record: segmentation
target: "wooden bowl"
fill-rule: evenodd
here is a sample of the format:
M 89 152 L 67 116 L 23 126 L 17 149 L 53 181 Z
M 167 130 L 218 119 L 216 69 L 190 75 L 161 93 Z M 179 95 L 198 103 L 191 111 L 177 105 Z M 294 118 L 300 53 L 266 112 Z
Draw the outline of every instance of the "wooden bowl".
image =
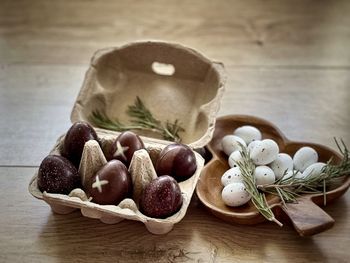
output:
M 269 138 L 274 140 L 279 144 L 280 152 L 284 152 L 293 156 L 298 149 L 304 146 L 309 146 L 315 149 L 318 153 L 319 157 L 319 161 L 326 162 L 332 157 L 334 163 L 338 163 L 341 159 L 340 155 L 330 148 L 317 144 L 302 142 L 295 142 L 288 140 L 276 126 L 265 120 L 253 116 L 237 115 L 229 115 L 217 119 L 213 138 L 207 147 L 213 156 L 212 160 L 206 165 L 197 184 L 196 193 L 201 201 L 213 214 L 221 219 L 230 223 L 246 224 L 253 225 L 267 220 L 260 214 L 251 201 L 240 207 L 229 207 L 224 204 L 221 197 L 221 192 L 223 188 L 221 184 L 221 177 L 225 171 L 230 168 L 227 161 L 228 157 L 221 149 L 221 140 L 225 135 L 233 133 L 234 129 L 244 125 L 252 125 L 259 129 L 262 133 L 263 139 Z M 318 206 L 324 204 L 324 196 L 321 192 L 320 194 L 310 194 L 304 195 L 299 198 L 297 203 L 290 203 L 284 206 L 279 198 L 273 195 L 266 195 L 268 203 L 278 220 L 285 222 L 290 220 L 298 233 L 302 236 L 307 236 L 316 234 L 332 227 L 335 221 L 331 217 Z M 327 204 L 339 197 L 346 192 L 350 185 L 350 177 L 344 177 L 334 184 L 326 194 L 326 198 Z

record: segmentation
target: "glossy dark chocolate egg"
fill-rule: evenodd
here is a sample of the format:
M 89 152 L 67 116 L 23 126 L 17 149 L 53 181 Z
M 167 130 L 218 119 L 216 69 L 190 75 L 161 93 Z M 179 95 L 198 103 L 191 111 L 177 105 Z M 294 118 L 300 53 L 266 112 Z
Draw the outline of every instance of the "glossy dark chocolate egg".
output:
M 205 160 L 205 164 L 206 164 L 212 159 L 212 155 L 209 150 L 205 147 L 201 147 L 203 148 L 197 148 L 193 150 L 195 151 L 201 155 L 204 159 Z
M 142 149 L 144 149 L 144 145 L 140 137 L 134 133 L 130 131 L 125 131 L 118 136 L 112 146 L 110 155 L 110 159 L 115 159 L 119 160 L 125 164 L 128 167 L 130 163 L 132 158 L 135 151 Z
M 63 145 L 62 154 L 64 156 L 68 159 L 79 169 L 79 166 L 83 150 L 85 143 L 90 140 L 94 140 L 98 141 L 98 137 L 95 131 L 92 126 L 85 122 L 75 122 L 70 128 L 66 134 Z
M 75 122 L 69 129 L 65 136 L 62 151 L 62 155 L 72 162 L 75 166 L 75 167 L 79 168 L 82 153 L 83 153 L 85 143 L 90 140 L 94 140 L 98 141 L 97 135 L 94 129 L 91 125 L 85 122 Z
M 182 144 L 171 144 L 164 148 L 161 152 L 157 160 L 156 167 L 156 171 L 158 176 L 165 175 L 169 175 L 175 178 L 179 182 L 186 180 L 194 174 L 197 168 L 196 160 L 195 155 L 191 149 L 187 146 Z
M 140 202 L 140 210 L 144 215 L 155 218 L 165 218 L 170 216 L 177 212 L 181 207 L 182 203 L 182 199 L 181 190 L 178 184 L 174 178 L 166 175 L 157 178 L 151 181 L 146 187 L 143 191 Z
M 92 186 L 90 194 L 93 202 L 103 205 L 117 205 L 124 199 L 131 196 L 132 188 L 132 182 L 131 177 L 126 167 L 123 163 L 118 160 L 111 160 L 102 167 L 96 174 L 92 181 Z
M 54 155 L 49 155 L 44 159 L 40 165 L 37 179 L 37 183 L 41 192 L 45 191 L 49 193 L 69 194 L 71 190 L 80 187 L 80 177 L 77 170 L 73 164 L 68 160 L 62 156 Z

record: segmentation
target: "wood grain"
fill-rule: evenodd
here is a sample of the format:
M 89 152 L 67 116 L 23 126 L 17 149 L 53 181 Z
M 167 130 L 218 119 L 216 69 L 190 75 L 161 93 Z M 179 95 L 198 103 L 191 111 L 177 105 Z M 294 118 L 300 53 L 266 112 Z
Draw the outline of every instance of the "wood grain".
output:
M 334 219 L 324 212 L 324 210 L 315 205 L 312 201 L 307 198 L 301 198 L 298 200 L 298 204 L 287 204 L 285 208 L 283 209 L 291 220 L 297 231 L 301 236 L 309 236 L 317 234 L 323 231 L 327 230 L 333 226 L 335 222 Z
M 89 219 L 81 216 L 80 211 L 67 215 L 57 215 L 52 213 L 48 205 L 29 196 L 27 189 L 28 183 L 36 168 L 0 168 L 0 175 L 2 179 L 0 186 L 0 192 L 3 200 L 6 192 L 6 202 L 1 202 L 0 221 L 0 262 L 64 262 L 68 261 L 75 262 L 89 261 L 94 262 L 102 261 L 109 262 L 140 262 L 141 257 L 143 262 L 285 262 L 292 257 L 294 262 L 346 262 L 347 253 L 349 226 L 348 222 L 350 215 L 349 210 L 350 196 L 346 195 L 325 209 L 336 221 L 334 228 L 312 238 L 300 238 L 288 224 L 281 229 L 276 224 L 268 223 L 255 226 L 228 225 L 207 212 L 194 196 L 186 216 L 169 234 L 162 236 L 151 235 L 141 222 L 125 221 L 115 225 L 106 225 L 97 220 Z
M 209 57 L 225 63 L 229 77 L 219 115 L 234 114 L 249 114 L 264 118 L 276 124 L 290 139 L 319 143 L 335 148 L 331 137 L 342 137 L 350 146 L 350 26 L 350 2 L 345 0 L 333 1 L 301 0 L 291 1 L 283 0 L 211 1 L 207 0 L 153 1 L 76 0 L 72 1 L 18 0 L 0 0 L 0 209 L 0 262 L 101 262 L 273 262 L 348 262 L 350 195 L 346 195 L 325 209 L 335 220 L 334 228 L 312 238 L 300 238 L 290 225 L 280 228 L 271 223 L 254 226 L 229 225 L 212 216 L 194 196 L 185 218 L 166 236 L 152 236 L 141 223 L 124 221 L 116 225 L 109 225 L 83 217 L 77 212 L 67 215 L 53 215 L 48 206 L 28 195 L 27 185 L 36 168 L 57 139 L 70 125 L 69 115 L 82 83 L 91 55 L 98 49 L 140 39 L 159 39 L 178 42 L 197 49 Z M 22 168 L 29 165 L 35 168 Z
M 243 68 L 236 68 L 228 67 L 228 80 L 226 93 L 222 101 L 220 115 L 237 114 L 246 114 L 261 117 L 272 122 L 291 140 L 304 141 L 318 143 L 334 148 L 333 137 L 343 138 L 347 144 L 350 144 L 350 134 L 347 128 L 350 122 L 350 85 L 349 70 L 340 70 L 296 69 L 263 68 L 259 69 Z
M 227 67 L 228 80 L 219 115 L 238 114 L 246 114 L 261 117 L 272 122 L 279 127 L 288 138 L 293 140 L 314 142 L 335 148 L 333 137 L 342 138 L 350 146 L 350 134 L 348 130 L 350 119 L 350 86 L 349 77 L 350 70 L 298 69 L 259 69 Z M 0 115 L 2 119 L 0 133 L 0 147 L 8 150 L 0 152 L 0 165 L 38 166 L 42 160 L 51 149 L 57 138 L 70 127 L 70 113 L 82 83 L 87 66 L 76 66 L 34 65 L 6 65 L 0 71 Z
M 15 165 L 28 166 L 39 165 L 42 159 L 48 154 L 57 138 L 67 130 L 71 124 L 70 121 L 70 113 L 84 77 L 85 68 L 56 66 L 56 67 L 11 65 L 9 66 L 3 66 L 0 71 L 0 111 L 1 121 L 0 136 L 5 139 L 0 140 L 0 148 L 7 149 L 0 152 L 0 165 Z
M 44 0 L 20 1 L 2 0 L 0 5 L 0 58 L 2 63 L 39 63 L 86 64 L 94 51 L 102 47 L 119 45 L 126 42 L 141 39 L 160 39 L 179 42 L 195 48 L 213 58 L 222 61 L 227 65 L 248 65 L 334 67 L 350 67 L 350 57 L 348 47 L 350 43 L 350 18 L 348 14 L 350 3 L 346 0 L 338 1 L 296 0 L 298 1 L 278 0 L 261 1 L 257 0 L 242 1 L 236 0 L 232 1 L 188 0 L 165 2 L 160 0 L 143 2 L 122 0 L 118 1 L 109 0 L 103 1 L 60 1 L 48 2 Z

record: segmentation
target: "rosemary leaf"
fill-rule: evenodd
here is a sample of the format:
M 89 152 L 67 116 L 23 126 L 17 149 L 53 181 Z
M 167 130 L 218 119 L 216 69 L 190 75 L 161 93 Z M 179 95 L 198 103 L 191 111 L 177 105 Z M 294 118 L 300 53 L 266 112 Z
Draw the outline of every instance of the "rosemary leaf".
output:
M 331 164 L 332 159 L 328 161 L 321 171 L 321 175 L 309 176 L 305 178 L 297 178 L 295 172 L 290 178 L 276 180 L 273 184 L 256 186 L 255 183 L 254 172 L 255 166 L 249 156 L 249 153 L 247 149 L 241 145 L 242 150 L 241 151 L 242 161 L 237 163 L 240 169 L 247 192 L 251 194 L 253 203 L 259 212 L 266 218 L 271 221 L 273 221 L 280 225 L 281 224 L 275 217 L 266 200 L 264 193 L 272 194 L 278 196 L 284 205 L 291 202 L 297 202 L 297 197 L 303 194 L 308 194 L 323 193 L 324 199 L 324 205 L 326 205 L 326 191 L 328 186 L 341 177 L 350 175 L 350 168 L 349 151 L 343 141 L 343 139 L 340 144 L 335 138 L 335 142 L 342 156 L 342 161 L 338 164 Z
M 241 145 L 241 150 L 242 160 L 237 163 L 238 167 L 240 168 L 243 179 L 243 182 L 246 188 L 246 191 L 251 195 L 251 199 L 253 203 L 258 210 L 267 220 L 272 221 L 276 223 L 280 226 L 282 226 L 282 223 L 278 221 L 275 217 L 266 200 L 265 194 L 260 192 L 259 191 L 255 184 L 255 178 L 253 175 L 255 168 L 255 166 L 249 156 L 249 153 L 247 149 Z
M 130 121 L 131 125 L 127 125 L 122 123 L 118 120 L 113 120 L 109 119 L 106 115 L 99 111 L 93 111 L 89 117 L 89 121 L 98 127 L 106 129 L 118 131 L 135 130 L 145 130 L 154 132 L 160 134 L 164 139 L 177 142 L 180 142 L 181 140 L 179 133 L 185 131 L 177 119 L 172 123 L 168 121 L 164 124 L 159 120 L 156 119 L 148 108 L 144 104 L 141 99 L 137 96 L 133 105 L 128 106 L 127 115 L 131 117 Z

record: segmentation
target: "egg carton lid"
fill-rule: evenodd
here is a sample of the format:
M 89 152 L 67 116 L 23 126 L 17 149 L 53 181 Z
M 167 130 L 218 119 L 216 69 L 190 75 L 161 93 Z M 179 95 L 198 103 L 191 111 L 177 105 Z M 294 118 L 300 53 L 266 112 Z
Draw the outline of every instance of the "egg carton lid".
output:
M 99 110 L 111 119 L 117 119 L 123 123 L 128 123 L 130 119 L 125 112 L 129 105 L 133 105 L 137 95 L 150 110 L 155 118 L 164 123 L 168 121 L 173 122 L 178 119 L 186 131 L 180 134 L 183 143 L 193 148 L 203 147 L 210 141 L 213 135 L 217 113 L 224 90 L 226 79 L 226 74 L 222 63 L 211 61 L 195 50 L 179 44 L 157 41 L 138 41 L 121 46 L 99 50 L 93 55 L 83 83 L 72 110 L 71 117 L 71 122 L 86 121 L 96 127 L 90 117 L 93 111 Z M 134 131 L 140 135 L 165 141 L 152 132 Z M 116 135 L 118 132 L 106 130 L 108 134 Z

